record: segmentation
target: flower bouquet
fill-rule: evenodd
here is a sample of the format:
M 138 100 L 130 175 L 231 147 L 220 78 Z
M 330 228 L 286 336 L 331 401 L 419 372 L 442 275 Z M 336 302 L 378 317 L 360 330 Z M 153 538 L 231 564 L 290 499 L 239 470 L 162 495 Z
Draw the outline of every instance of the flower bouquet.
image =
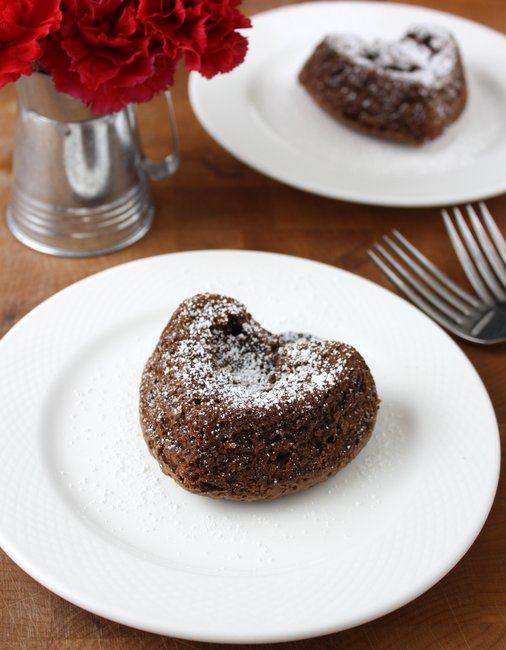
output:
M 100 114 L 119 111 L 128 104 L 148 101 L 158 92 L 168 88 L 173 84 L 176 65 L 181 59 L 187 69 L 197 71 L 208 78 L 231 70 L 243 61 L 247 48 L 247 40 L 235 30 L 251 26 L 250 22 L 237 8 L 240 0 L 0 0 L 0 86 L 16 80 L 22 75 L 29 75 L 35 70 L 49 74 L 53 79 L 56 89 L 80 100 L 94 112 Z

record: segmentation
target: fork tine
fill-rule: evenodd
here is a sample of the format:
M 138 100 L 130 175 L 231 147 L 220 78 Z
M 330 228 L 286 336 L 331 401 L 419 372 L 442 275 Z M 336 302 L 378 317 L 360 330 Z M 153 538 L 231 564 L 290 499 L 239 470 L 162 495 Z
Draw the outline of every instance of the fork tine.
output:
M 374 245 L 375 249 L 383 255 L 383 256 L 401 277 L 407 282 L 431 305 L 443 313 L 456 323 L 460 325 L 463 321 L 463 315 L 455 310 L 424 285 L 422 284 L 401 265 L 397 261 L 383 246 L 376 243 Z
M 496 248 L 505 264 L 506 264 L 506 242 L 501 233 L 488 208 L 484 202 L 480 202 L 479 207 L 482 215 L 486 223 L 490 235 L 495 244 Z
M 467 204 L 466 209 L 486 259 L 495 272 L 498 279 L 500 280 L 504 287 L 506 287 L 506 265 L 501 260 L 495 248 L 487 234 L 473 206 L 469 204 Z M 506 299 L 506 295 L 505 293 L 502 299 Z
M 481 304 L 477 298 L 465 290 L 457 284 L 449 277 L 445 274 L 426 257 L 415 247 L 397 230 L 393 230 L 393 234 L 422 265 L 429 271 L 443 284 L 450 289 L 457 295 L 472 306 L 477 308 L 481 306 Z
M 488 289 L 497 300 L 506 300 L 506 294 L 497 280 L 486 258 L 478 245 L 469 228 L 459 208 L 454 208 L 454 213 L 458 227 L 473 261 L 475 266 L 478 270 Z
M 474 265 L 465 247 L 460 238 L 447 210 L 442 210 L 442 214 L 447 231 L 456 254 L 471 284 L 484 303 L 490 306 L 494 305 L 494 300 L 483 282 Z M 459 208 L 455 208 L 454 213 L 460 214 Z
M 408 256 L 402 248 L 387 236 L 382 237 L 397 254 L 413 271 L 420 278 L 432 289 L 449 303 L 464 314 L 468 316 L 471 312 L 470 305 L 457 297 L 427 272 L 418 263 Z M 398 231 L 394 231 L 394 235 L 402 237 Z M 412 249 L 416 250 L 414 246 L 410 245 Z
M 403 281 L 375 252 L 369 249 L 368 254 L 373 261 L 402 293 L 424 312 L 443 327 L 453 332 L 457 332 L 455 324 L 451 322 L 424 300 Z

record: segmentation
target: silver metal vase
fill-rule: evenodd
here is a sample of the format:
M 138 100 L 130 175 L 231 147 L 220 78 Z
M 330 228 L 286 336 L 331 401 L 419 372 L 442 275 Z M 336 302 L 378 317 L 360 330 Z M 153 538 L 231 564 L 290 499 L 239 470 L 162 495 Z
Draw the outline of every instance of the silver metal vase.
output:
M 170 155 L 160 161 L 148 161 L 143 155 L 138 132 L 135 105 L 130 105 L 120 112 L 99 116 L 93 114 L 78 100 L 56 91 L 50 76 L 35 72 L 31 77 L 23 77 L 17 82 L 18 100 L 18 118 L 13 163 L 13 176 L 11 198 L 7 213 L 7 223 L 14 236 L 29 247 L 48 254 L 71 257 L 91 256 L 119 250 L 139 240 L 152 225 L 154 209 L 147 178 L 161 179 L 173 175 L 179 166 L 179 149 L 174 115 L 170 94 L 166 93 L 172 138 Z

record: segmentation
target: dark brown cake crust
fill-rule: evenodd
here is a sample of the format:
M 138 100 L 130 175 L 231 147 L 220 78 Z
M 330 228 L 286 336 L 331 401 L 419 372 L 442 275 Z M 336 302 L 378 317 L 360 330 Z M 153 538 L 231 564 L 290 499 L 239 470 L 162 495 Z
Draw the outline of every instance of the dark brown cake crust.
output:
M 309 487 L 333 475 L 356 456 L 370 438 L 376 419 L 378 399 L 374 382 L 367 365 L 355 349 L 342 343 L 329 342 L 302 335 L 274 335 L 263 329 L 238 301 L 218 295 L 201 294 L 183 302 L 172 316 L 144 370 L 140 391 L 140 420 L 145 440 L 162 470 L 189 491 L 209 496 L 248 501 L 275 498 Z
M 300 72 L 299 81 L 318 104 L 340 122 L 368 133 L 409 143 L 420 144 L 435 139 L 460 116 L 466 104 L 467 90 L 460 54 L 455 40 L 446 30 L 421 26 L 413 27 L 400 41 L 392 43 L 379 42 L 368 44 L 358 37 L 344 36 L 329 36 L 318 45 Z

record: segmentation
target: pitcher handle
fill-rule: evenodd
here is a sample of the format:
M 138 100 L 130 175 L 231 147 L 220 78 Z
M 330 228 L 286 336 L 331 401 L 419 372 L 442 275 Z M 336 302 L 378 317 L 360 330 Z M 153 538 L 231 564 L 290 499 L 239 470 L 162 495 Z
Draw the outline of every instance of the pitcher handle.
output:
M 143 157 L 143 168 L 150 178 L 157 180 L 161 180 L 174 174 L 178 169 L 180 160 L 179 145 L 174 109 L 170 91 L 166 90 L 164 94 L 166 99 L 168 109 L 170 128 L 171 128 L 172 152 L 160 161 L 155 161 Z

